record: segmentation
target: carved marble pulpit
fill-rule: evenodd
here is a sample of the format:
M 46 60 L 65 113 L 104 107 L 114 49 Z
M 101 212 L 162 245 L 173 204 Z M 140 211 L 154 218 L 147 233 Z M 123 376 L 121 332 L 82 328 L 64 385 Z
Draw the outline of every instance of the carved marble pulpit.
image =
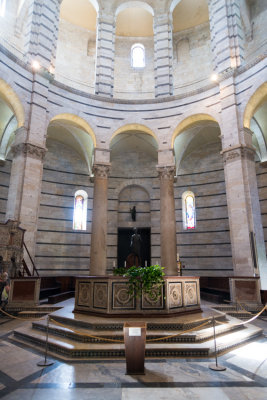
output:
M 8 271 L 9 277 L 14 278 L 18 276 L 18 272 L 21 268 L 23 256 L 23 246 L 24 236 L 25 230 L 19 227 L 19 222 L 17 221 L 9 220 L 5 223 L 0 223 L 0 272 Z

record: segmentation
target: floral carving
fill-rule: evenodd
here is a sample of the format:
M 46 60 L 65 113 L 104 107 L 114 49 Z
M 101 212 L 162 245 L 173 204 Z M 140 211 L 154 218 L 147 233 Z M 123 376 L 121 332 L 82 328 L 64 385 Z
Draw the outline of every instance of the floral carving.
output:
M 12 146 L 12 151 L 15 157 L 21 154 L 43 161 L 47 150 L 46 148 L 41 147 L 28 143 L 20 143 L 20 144 Z
M 157 170 L 160 178 L 163 179 L 174 180 L 175 168 L 174 166 L 165 166 L 161 167 L 157 167 Z

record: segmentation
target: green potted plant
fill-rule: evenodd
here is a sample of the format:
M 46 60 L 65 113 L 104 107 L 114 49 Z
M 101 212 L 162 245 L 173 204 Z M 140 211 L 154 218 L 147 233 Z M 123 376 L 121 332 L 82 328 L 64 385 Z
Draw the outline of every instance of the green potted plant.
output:
M 152 265 L 145 267 L 139 267 L 133 266 L 129 268 L 117 268 L 113 270 L 114 275 L 119 275 L 128 278 L 129 282 L 129 294 L 140 297 L 142 293 L 146 293 L 152 300 L 156 300 L 161 294 L 161 288 L 164 281 L 163 276 L 164 278 L 165 273 L 163 272 L 164 268 L 158 265 Z

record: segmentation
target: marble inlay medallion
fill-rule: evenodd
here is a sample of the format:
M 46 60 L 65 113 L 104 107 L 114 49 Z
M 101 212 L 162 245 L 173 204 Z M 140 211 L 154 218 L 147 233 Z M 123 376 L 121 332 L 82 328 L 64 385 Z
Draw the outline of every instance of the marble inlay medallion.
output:
M 169 297 L 169 307 L 171 308 L 182 307 L 182 283 L 180 282 L 176 283 L 169 283 L 168 287 Z
M 158 289 L 157 287 L 153 289 L 152 290 L 152 295 L 144 293 L 142 295 L 142 302 L 141 307 L 144 309 L 151 309 L 156 308 L 154 309 L 163 308 L 163 303 L 164 299 L 163 292 L 163 285 L 161 288 L 161 294 L 159 297 L 158 293 Z
M 105 283 L 95 282 L 94 284 L 93 307 L 106 309 L 108 304 L 108 287 L 107 283 Z
M 79 294 L 78 301 L 78 305 L 83 306 L 90 306 L 90 291 L 91 283 L 85 282 L 86 283 L 80 282 L 79 283 L 79 288 L 78 292 Z
M 184 285 L 184 302 L 185 306 L 190 305 L 196 305 L 197 303 L 197 286 L 196 282 L 185 282 Z
M 124 283 L 113 283 L 113 309 L 134 309 L 135 307 L 135 301 L 134 296 L 130 295 L 128 292 L 128 287 L 129 286 Z

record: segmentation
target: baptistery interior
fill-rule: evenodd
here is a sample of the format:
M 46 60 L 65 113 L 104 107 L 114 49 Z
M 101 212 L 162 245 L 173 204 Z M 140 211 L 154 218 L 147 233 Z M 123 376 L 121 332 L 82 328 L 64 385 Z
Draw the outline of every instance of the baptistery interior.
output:
M 262 295 L 266 295 L 267 285 L 266 243 L 267 239 L 267 118 L 266 43 L 267 2 L 260 0 L 157 0 L 135 1 L 111 0 L 0 0 L 0 221 L 3 225 L 9 220 L 18 221 L 21 228 L 25 229 L 25 242 L 40 276 L 111 275 L 115 267 L 123 265 L 133 227 L 139 229 L 143 242 L 142 266 L 158 264 L 165 268 L 167 275 L 176 275 L 178 261 L 183 275 L 207 278 L 230 278 L 235 276 L 259 279 Z

